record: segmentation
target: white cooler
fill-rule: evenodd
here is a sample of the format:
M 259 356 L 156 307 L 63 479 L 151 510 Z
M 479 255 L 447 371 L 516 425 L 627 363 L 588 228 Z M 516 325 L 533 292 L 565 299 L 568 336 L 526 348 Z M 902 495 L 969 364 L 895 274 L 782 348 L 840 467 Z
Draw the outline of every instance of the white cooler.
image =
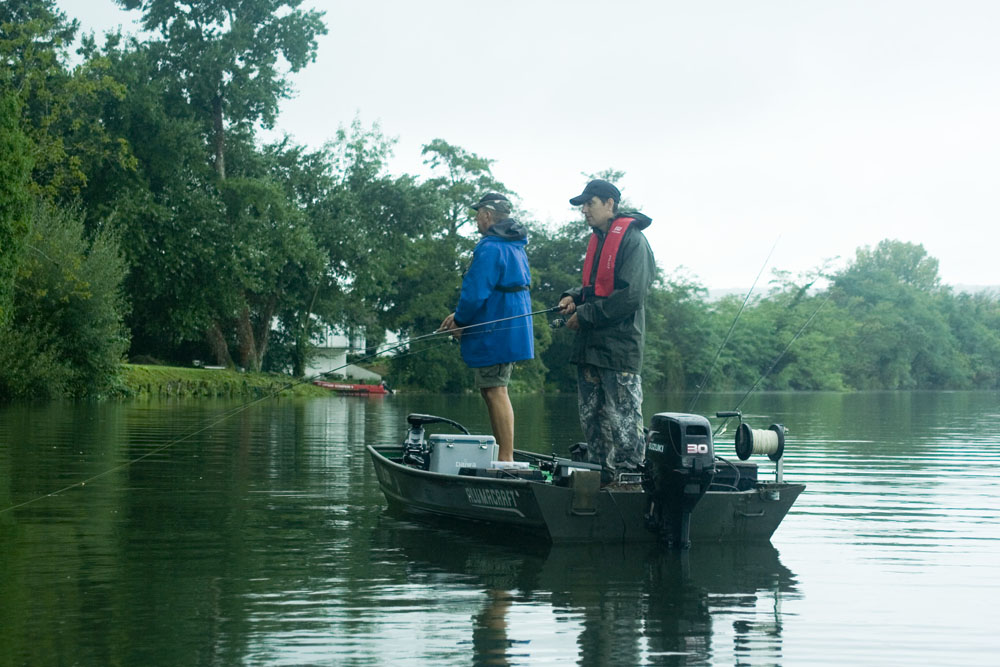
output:
M 468 435 L 434 434 L 429 436 L 430 458 L 429 470 L 438 473 L 458 474 L 462 468 L 475 468 L 486 469 L 491 467 L 498 455 L 498 449 L 494 436 Z

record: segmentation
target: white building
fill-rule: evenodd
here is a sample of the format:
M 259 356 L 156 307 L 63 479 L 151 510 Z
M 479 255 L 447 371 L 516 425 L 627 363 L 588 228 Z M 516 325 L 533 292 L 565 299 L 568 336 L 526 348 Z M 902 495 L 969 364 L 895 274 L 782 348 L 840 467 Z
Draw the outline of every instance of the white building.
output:
M 381 381 L 381 376 L 347 362 L 348 353 L 356 354 L 365 352 L 365 337 L 360 334 L 347 334 L 326 326 L 322 333 L 322 339 L 316 343 L 316 349 L 305 369 L 305 377 L 312 377 L 318 376 L 324 373 L 330 373 L 319 379 L 333 380 L 338 379 L 348 379 L 361 380 L 368 383 Z

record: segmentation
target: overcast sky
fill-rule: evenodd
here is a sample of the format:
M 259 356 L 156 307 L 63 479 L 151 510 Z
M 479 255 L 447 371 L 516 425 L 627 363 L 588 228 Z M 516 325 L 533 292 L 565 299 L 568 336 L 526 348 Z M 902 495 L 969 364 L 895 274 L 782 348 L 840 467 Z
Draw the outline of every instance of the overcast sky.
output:
M 379 0 L 306 0 L 305 5 L 326 11 L 329 34 L 320 41 L 317 62 L 291 78 L 298 96 L 284 103 L 278 129 L 316 148 L 355 118 L 399 139 L 390 171 L 424 175 L 420 147 L 438 137 L 495 161 L 494 174 L 520 196 L 519 204 L 537 220 L 554 224 L 582 218 L 566 201 L 583 189 L 586 174 L 613 167 L 627 173 L 618 185 L 654 222 L 646 232 L 660 266 L 669 273 L 680 267 L 712 289 L 749 287 L 776 241 L 769 267 L 800 273 L 839 255 L 841 267 L 859 248 L 887 238 L 922 244 L 939 261 L 942 280 L 951 285 L 1000 285 L 1000 1 L 845 0 L 569 1 Z M 98 33 L 117 24 L 134 31 L 136 13 L 118 11 L 111 0 L 58 0 L 65 12 Z

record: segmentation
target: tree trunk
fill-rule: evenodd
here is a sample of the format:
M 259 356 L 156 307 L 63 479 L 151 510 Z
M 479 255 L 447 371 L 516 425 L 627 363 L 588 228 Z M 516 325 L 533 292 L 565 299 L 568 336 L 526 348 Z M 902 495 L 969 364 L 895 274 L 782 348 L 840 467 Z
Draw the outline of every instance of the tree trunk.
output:
M 244 305 L 237 322 L 237 336 L 239 348 L 240 363 L 244 369 L 259 372 L 260 368 L 260 361 L 257 355 L 257 349 L 252 324 L 250 318 L 250 311 L 248 305 Z
M 312 353 L 311 342 L 311 328 L 312 320 L 311 315 L 313 311 L 320 287 L 318 283 L 312 297 L 308 310 L 304 313 L 302 325 L 295 337 L 295 342 L 292 353 L 293 363 L 293 368 L 292 372 L 294 377 L 299 378 L 304 377 L 307 363 Z
M 226 180 L 225 159 L 225 136 L 223 110 L 223 102 L 221 93 L 214 98 L 212 103 L 213 107 L 214 143 L 215 155 L 215 167 L 220 181 Z
M 277 306 L 278 299 L 278 295 L 273 295 L 268 299 L 268 303 L 260 314 L 256 329 L 255 338 L 256 343 L 257 371 L 260 371 L 268 348 L 270 336 L 272 319 Z
M 296 338 L 291 354 L 292 358 L 292 375 L 296 378 L 303 378 L 305 374 L 306 362 L 308 351 L 308 342 L 303 340 L 301 336 Z
M 231 369 L 235 365 L 228 349 L 228 345 L 223 334 L 221 327 L 217 321 L 213 322 L 206 332 L 206 339 L 214 357 L 216 365 L 224 366 Z

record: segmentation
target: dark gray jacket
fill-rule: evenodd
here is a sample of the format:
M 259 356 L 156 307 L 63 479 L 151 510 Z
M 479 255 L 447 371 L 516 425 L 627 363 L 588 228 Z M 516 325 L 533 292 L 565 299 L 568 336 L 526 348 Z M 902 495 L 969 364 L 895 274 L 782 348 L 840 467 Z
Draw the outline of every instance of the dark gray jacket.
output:
M 575 287 L 562 294 L 573 298 L 580 327 L 576 334 L 571 362 L 588 364 L 617 371 L 641 373 L 645 328 L 644 305 L 646 295 L 654 279 L 656 269 L 653 254 L 645 237 L 641 231 L 650 225 L 652 219 L 638 212 L 619 212 L 615 218 L 626 217 L 634 218 L 621 242 L 615 262 L 614 289 L 607 297 L 595 296 L 591 288 Z M 593 233 L 598 237 L 597 258 L 603 246 L 606 234 L 595 229 Z M 591 284 L 596 284 L 597 260 L 592 269 Z

